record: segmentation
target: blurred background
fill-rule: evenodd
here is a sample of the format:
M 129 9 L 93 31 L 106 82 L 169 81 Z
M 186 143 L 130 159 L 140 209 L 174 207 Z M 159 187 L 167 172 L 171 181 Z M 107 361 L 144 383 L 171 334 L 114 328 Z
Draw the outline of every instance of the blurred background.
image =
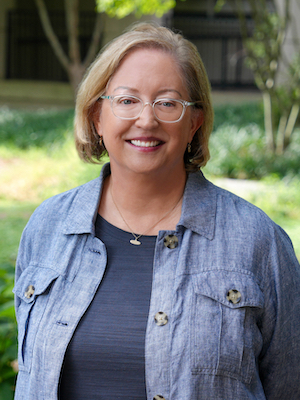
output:
M 134 22 L 154 20 L 159 24 L 181 32 L 196 45 L 201 55 L 211 82 L 215 116 L 214 130 L 210 140 L 211 159 L 203 171 L 209 179 L 257 205 L 286 230 L 293 242 L 297 256 L 300 260 L 300 128 L 299 123 L 300 87 L 300 5 L 298 0 L 44 0 L 0 0 L 0 400 L 12 400 L 17 364 L 16 326 L 12 293 L 15 263 L 20 235 L 33 210 L 46 198 L 81 184 L 99 175 L 101 165 L 87 165 L 78 160 L 73 143 L 74 100 L 77 88 L 86 69 L 100 49 Z

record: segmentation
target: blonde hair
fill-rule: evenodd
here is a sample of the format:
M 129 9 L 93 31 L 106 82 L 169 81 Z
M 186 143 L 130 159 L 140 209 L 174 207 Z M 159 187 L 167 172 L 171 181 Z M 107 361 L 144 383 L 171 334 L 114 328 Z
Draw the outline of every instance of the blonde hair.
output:
M 99 106 L 98 98 L 104 94 L 109 81 L 126 55 L 137 48 L 148 48 L 159 49 L 173 56 L 181 71 L 190 97 L 189 101 L 198 101 L 197 105 L 193 106 L 202 110 L 204 119 L 202 125 L 195 134 L 191 144 L 191 152 L 186 152 L 184 157 L 185 167 L 188 172 L 196 171 L 207 163 L 209 156 L 208 142 L 213 126 L 213 111 L 210 93 L 210 86 L 203 63 L 195 45 L 183 38 L 181 34 L 175 33 L 167 28 L 148 23 L 139 23 L 104 47 L 87 71 L 77 94 L 75 118 L 75 139 L 76 147 L 80 157 L 87 162 L 96 163 L 106 151 L 104 145 L 99 143 L 99 138 L 93 123 L 93 118 Z

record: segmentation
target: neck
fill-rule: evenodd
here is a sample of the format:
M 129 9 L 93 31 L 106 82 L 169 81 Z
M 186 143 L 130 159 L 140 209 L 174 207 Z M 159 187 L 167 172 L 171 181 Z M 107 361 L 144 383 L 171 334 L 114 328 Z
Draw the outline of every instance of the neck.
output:
M 117 202 L 128 209 L 134 207 L 136 213 L 140 209 L 142 213 L 145 213 L 145 205 L 151 206 L 151 203 L 160 202 L 165 202 L 169 199 L 173 202 L 182 195 L 185 186 L 186 176 L 185 168 L 174 170 L 161 171 L 153 173 L 137 173 L 130 171 L 119 171 L 116 169 L 112 168 L 111 173 L 111 182 L 113 189 L 114 198 L 119 201 Z
M 99 210 L 100 214 L 107 220 L 114 225 L 125 230 L 131 230 L 137 233 L 141 233 L 145 231 L 150 235 L 155 234 L 161 229 L 174 229 L 180 217 L 181 211 L 181 202 L 186 180 L 186 174 L 184 169 L 181 173 L 176 172 L 162 173 L 154 175 L 146 174 L 125 173 L 119 174 L 112 168 L 111 175 L 104 183 L 104 189 Z M 157 225 L 148 231 L 146 230 L 152 227 L 157 221 Z

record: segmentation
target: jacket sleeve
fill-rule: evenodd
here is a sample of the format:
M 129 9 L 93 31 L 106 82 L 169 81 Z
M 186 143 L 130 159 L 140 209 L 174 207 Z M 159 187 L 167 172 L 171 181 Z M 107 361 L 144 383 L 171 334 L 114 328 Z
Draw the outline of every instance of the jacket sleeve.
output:
M 30 260 L 31 248 L 30 229 L 28 229 L 29 223 L 28 223 L 23 232 L 21 238 L 19 246 L 17 259 L 16 263 L 15 274 L 15 285 L 24 270 L 29 264 Z M 15 294 L 15 308 L 17 314 L 18 307 L 20 303 L 20 299 Z
M 32 257 L 34 253 L 34 249 L 39 249 L 41 240 L 43 240 L 44 232 L 42 221 L 48 225 L 48 221 L 47 217 L 49 212 L 48 204 L 50 200 L 46 200 L 34 211 L 29 220 L 26 226 L 23 231 L 20 241 L 16 263 L 15 274 L 15 284 L 16 284 L 22 273 L 29 265 L 32 261 Z M 16 295 L 15 297 L 15 306 L 16 312 L 18 309 L 19 301 Z
M 261 326 L 262 336 L 264 341 L 259 364 L 260 375 L 267 400 L 281 400 L 300 399 L 300 282 L 300 267 L 294 252 L 290 239 L 280 227 L 276 226 L 272 235 L 272 241 L 268 258 L 265 274 L 264 290 L 265 294 L 265 311 Z

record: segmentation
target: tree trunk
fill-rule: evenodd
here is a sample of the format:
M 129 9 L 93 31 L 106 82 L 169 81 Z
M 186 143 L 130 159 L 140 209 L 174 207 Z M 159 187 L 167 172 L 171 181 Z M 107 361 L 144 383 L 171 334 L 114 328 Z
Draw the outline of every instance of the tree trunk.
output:
M 90 45 L 85 59 L 83 63 L 86 69 L 89 65 L 90 65 L 94 58 L 100 46 L 101 38 L 102 38 L 103 30 L 104 25 L 102 16 L 104 15 L 100 13 L 97 13 L 96 18 L 94 29 Z
M 284 146 L 285 132 L 288 118 L 287 117 L 285 114 L 280 117 L 277 134 L 276 141 L 276 154 L 278 155 L 282 155 L 284 150 Z
M 79 0 L 65 0 L 66 23 L 68 36 L 68 44 L 69 50 L 67 55 L 64 51 L 55 32 L 54 32 L 44 0 L 35 0 L 44 32 L 56 56 L 67 73 L 69 81 L 72 87 L 75 99 L 79 85 L 84 75 L 86 69 L 96 55 L 101 39 L 103 30 L 102 15 L 97 13 L 96 20 L 91 42 L 85 60 L 81 62 L 79 35 Z
M 55 54 L 62 65 L 67 71 L 69 67 L 69 62 L 68 58 L 63 49 L 59 41 L 57 36 L 54 31 L 49 17 L 47 9 L 45 5 L 44 0 L 35 0 L 44 32 Z
M 267 150 L 270 152 L 274 152 L 275 148 L 275 144 L 273 128 L 272 107 L 272 101 L 271 96 L 269 92 L 265 90 L 263 93 L 264 115 L 264 120 L 266 139 Z
M 284 147 L 283 150 L 285 150 L 290 143 L 292 134 L 298 117 L 300 108 L 299 104 L 295 103 L 297 104 L 293 104 L 287 123 L 285 131 L 284 143 Z
M 82 64 L 74 63 L 70 65 L 67 72 L 68 74 L 69 80 L 73 90 L 74 96 L 75 99 L 80 84 L 84 75 L 86 69 L 84 65 Z
M 65 0 L 65 6 L 66 22 L 68 37 L 69 54 L 69 58 L 72 64 L 80 64 L 81 62 L 80 50 L 79 39 L 79 0 Z

